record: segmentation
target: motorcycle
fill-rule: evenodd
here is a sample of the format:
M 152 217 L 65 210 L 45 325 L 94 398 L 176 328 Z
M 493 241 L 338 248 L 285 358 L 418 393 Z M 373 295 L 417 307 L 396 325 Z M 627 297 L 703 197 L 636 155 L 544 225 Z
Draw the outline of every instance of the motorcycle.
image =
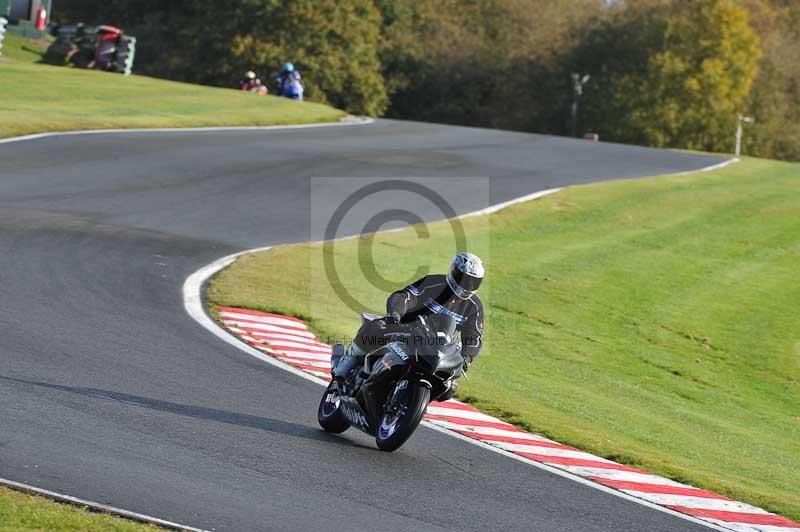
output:
M 295 100 L 301 101 L 303 100 L 304 88 L 301 81 L 294 77 L 289 77 L 281 81 L 280 77 L 278 81 L 279 85 L 279 90 L 280 96 Z
M 439 314 L 419 317 L 409 324 L 390 325 L 380 316 L 363 313 L 359 337 L 373 339 L 368 342 L 375 349 L 367 350 L 362 367 L 356 367 L 344 378 L 331 381 L 318 406 L 318 422 L 325 431 L 340 434 L 352 426 L 374 437 L 379 449 L 390 452 L 399 448 L 414 432 L 425 414 L 430 401 L 445 395 L 453 385 L 454 380 L 463 374 L 464 359 L 461 354 L 460 342 L 456 339 L 456 322 L 452 317 Z M 336 344 L 333 349 L 332 368 L 335 368 L 344 355 L 344 345 Z
M 284 96 L 291 99 L 301 101 L 303 100 L 304 88 L 300 81 L 296 80 L 292 80 L 291 82 L 287 83 L 284 89 Z

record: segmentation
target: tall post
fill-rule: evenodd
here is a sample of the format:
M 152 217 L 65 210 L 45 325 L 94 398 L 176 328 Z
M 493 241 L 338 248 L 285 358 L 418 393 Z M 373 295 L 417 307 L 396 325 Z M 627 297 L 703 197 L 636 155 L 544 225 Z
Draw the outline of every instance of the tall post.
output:
M 571 137 L 577 137 L 577 119 L 578 101 L 577 97 L 575 97 L 572 104 L 571 109 Z
M 582 76 L 578 73 L 573 72 L 571 75 L 573 82 L 573 100 L 571 108 L 571 121 L 572 137 L 578 137 L 577 131 L 578 111 L 580 98 L 582 97 L 584 84 L 591 78 L 588 74 Z
M 741 153 L 742 140 L 743 136 L 743 124 L 753 124 L 756 119 L 742 115 L 738 115 L 738 121 L 736 134 L 735 151 L 735 157 L 739 157 Z
M 739 114 L 736 134 L 735 151 L 735 157 L 739 157 L 741 152 L 741 143 L 743 131 L 742 120 L 743 116 Z

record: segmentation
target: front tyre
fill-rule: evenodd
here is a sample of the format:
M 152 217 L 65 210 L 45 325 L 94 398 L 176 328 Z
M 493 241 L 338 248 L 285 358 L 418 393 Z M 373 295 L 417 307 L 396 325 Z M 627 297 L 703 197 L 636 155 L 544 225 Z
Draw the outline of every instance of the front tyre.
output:
M 331 382 L 323 395 L 318 408 L 318 421 L 320 425 L 326 432 L 335 433 L 341 433 L 348 429 L 350 426 L 340 410 L 340 400 L 337 387 L 335 383 Z
M 399 448 L 414 432 L 423 418 L 430 400 L 430 388 L 416 382 L 400 381 L 408 383 L 404 399 L 390 412 L 385 412 L 381 417 L 376 433 L 376 443 L 380 450 L 391 452 Z

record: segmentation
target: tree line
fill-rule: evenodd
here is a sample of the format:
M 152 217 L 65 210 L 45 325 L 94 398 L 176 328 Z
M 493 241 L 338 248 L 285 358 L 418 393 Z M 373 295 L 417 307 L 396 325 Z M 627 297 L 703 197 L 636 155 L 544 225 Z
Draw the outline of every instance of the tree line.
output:
M 139 38 L 137 72 L 164 78 L 231 87 L 244 71 L 254 69 L 267 78 L 284 62 L 292 61 L 305 76 L 307 97 L 361 114 L 558 134 L 596 132 L 605 140 L 664 147 L 730 152 L 739 113 L 756 118 L 745 137 L 747 154 L 800 161 L 800 1 L 787 0 L 232 0 L 62 0 L 55 11 L 60 21 L 117 24 Z M 572 73 L 588 77 L 578 103 L 577 123 L 573 123 L 571 109 L 577 98 Z

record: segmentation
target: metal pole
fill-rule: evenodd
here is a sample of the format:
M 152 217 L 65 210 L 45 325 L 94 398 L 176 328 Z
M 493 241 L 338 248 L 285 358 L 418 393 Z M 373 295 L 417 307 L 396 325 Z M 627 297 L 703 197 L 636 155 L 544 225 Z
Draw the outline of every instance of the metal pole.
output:
M 743 133 L 743 125 L 746 124 L 750 125 L 754 123 L 756 119 L 742 115 L 738 115 L 738 123 L 736 135 L 735 156 L 738 157 L 740 156 L 742 143 Z
M 736 134 L 735 153 L 735 157 L 739 157 L 741 152 L 741 144 L 743 132 L 743 126 L 742 124 L 743 116 L 739 114 Z
M 577 125 L 579 102 L 583 92 L 583 86 L 590 78 L 589 74 L 582 76 L 578 73 L 572 73 L 571 75 L 573 82 L 573 101 L 571 109 L 571 114 L 572 136 L 577 138 Z
M 571 133 L 572 137 L 577 137 L 577 118 L 578 102 L 578 98 L 579 97 L 575 96 L 571 108 Z

